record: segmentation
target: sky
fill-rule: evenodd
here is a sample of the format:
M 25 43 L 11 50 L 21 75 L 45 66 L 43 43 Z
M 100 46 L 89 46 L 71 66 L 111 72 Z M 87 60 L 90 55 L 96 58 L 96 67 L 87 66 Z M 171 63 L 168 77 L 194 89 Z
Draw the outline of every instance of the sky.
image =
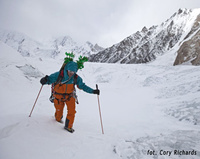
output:
M 125 38 L 138 31 L 141 31 L 144 26 L 148 28 L 154 25 L 159 25 L 170 17 L 181 8 L 187 8 L 189 9 L 200 8 L 200 0 L 122 0 L 0 0 L 0 29 L 12 30 L 21 32 L 41 42 L 44 39 L 48 39 L 59 36 L 70 36 L 75 42 L 82 43 L 89 41 L 94 44 L 96 43 L 105 48 L 117 43 L 121 41 Z

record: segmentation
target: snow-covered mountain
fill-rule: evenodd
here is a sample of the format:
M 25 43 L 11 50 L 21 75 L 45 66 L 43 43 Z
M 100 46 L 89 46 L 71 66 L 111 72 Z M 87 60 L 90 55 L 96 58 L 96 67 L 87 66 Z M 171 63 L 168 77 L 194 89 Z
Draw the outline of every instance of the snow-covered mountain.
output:
M 87 41 L 87 42 L 82 45 L 80 45 L 74 41 L 71 37 L 67 36 L 62 36 L 60 37 L 55 38 L 48 43 L 51 44 L 51 47 L 53 47 L 53 56 L 56 56 L 61 53 L 66 52 L 66 51 L 75 53 L 77 55 L 84 55 L 89 56 L 98 52 L 104 48 L 98 47 L 97 48 L 98 44 L 93 45 L 93 44 Z
M 111 47 L 105 49 L 94 55 L 90 56 L 90 61 L 94 62 L 113 63 L 128 63 L 126 64 L 135 63 L 133 64 L 142 63 L 146 63 L 155 60 L 157 56 L 162 55 L 168 52 L 173 49 L 174 53 L 176 53 L 178 49 L 182 46 L 182 42 L 193 38 L 194 34 L 200 29 L 199 19 L 200 13 L 200 9 L 195 9 L 191 10 L 187 9 L 180 9 L 175 13 L 167 20 L 160 25 L 154 26 L 148 28 L 144 27 L 141 31 L 138 31 L 130 36 L 126 38 L 119 43 L 116 44 Z M 196 46 L 190 41 L 191 50 Z M 195 43 L 199 43 L 199 39 L 197 37 Z M 196 54 L 200 55 L 199 49 Z
M 0 30 L 0 41 L 6 44 L 14 49 L 18 52 L 23 56 L 28 57 L 34 54 L 37 50 L 43 46 L 42 44 L 32 39 L 26 35 L 18 32 L 12 31 L 8 31 Z
M 10 46 L 20 53 L 21 53 L 22 56 L 29 57 L 29 56 L 36 57 L 47 57 L 58 58 L 59 56 L 63 57 L 65 52 L 72 52 L 76 54 L 74 55 L 80 55 L 78 54 L 89 56 L 103 49 L 97 45 L 98 44 L 94 45 L 92 43 L 88 42 L 82 45 L 75 42 L 70 36 L 66 36 L 56 37 L 46 41 L 42 43 L 35 40 L 22 33 L 17 32 L 13 31 L 9 31 L 1 30 L 0 33 L 0 41 Z

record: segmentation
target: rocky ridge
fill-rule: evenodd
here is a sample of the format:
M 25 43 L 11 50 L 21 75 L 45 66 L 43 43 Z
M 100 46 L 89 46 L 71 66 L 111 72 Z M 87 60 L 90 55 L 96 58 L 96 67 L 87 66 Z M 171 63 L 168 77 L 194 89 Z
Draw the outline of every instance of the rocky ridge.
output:
M 194 34 L 199 28 L 199 21 L 196 20 L 200 14 L 200 9 L 195 9 L 191 10 L 187 9 L 180 9 L 175 13 L 167 20 L 160 25 L 156 26 L 153 26 L 149 28 L 144 27 L 141 31 L 137 31 L 137 32 L 131 35 L 120 42 L 95 54 L 90 56 L 90 61 L 94 62 L 111 63 L 122 63 L 131 64 L 146 63 L 152 61 L 156 59 L 157 55 L 162 55 L 176 46 L 176 47 L 181 48 L 181 42 L 189 39 L 193 39 Z M 194 48 L 196 45 L 191 44 L 192 50 L 199 50 Z M 195 43 L 198 44 L 199 40 L 197 37 Z M 188 52 L 191 57 L 193 57 L 190 52 Z M 181 50 L 178 52 L 182 52 Z

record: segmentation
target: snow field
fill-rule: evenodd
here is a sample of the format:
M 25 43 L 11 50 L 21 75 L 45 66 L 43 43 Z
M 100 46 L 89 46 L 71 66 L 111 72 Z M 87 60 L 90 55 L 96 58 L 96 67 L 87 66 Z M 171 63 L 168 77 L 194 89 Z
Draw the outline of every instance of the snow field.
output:
M 100 98 L 101 110 L 105 135 L 101 135 L 101 128 L 96 95 L 86 93 L 77 89 L 77 93 L 80 103 L 77 107 L 77 111 L 74 125 L 75 133 L 71 134 L 63 129 L 64 124 L 58 123 L 54 120 L 54 106 L 48 99 L 50 95 L 50 86 L 44 86 L 37 102 L 31 118 L 28 117 L 41 86 L 39 82 L 40 78 L 44 75 L 52 73 L 58 70 L 61 64 L 59 60 L 46 59 L 42 61 L 36 58 L 23 58 L 16 52 L 0 42 L 1 49 L 5 53 L 0 59 L 1 104 L 0 109 L 0 158 L 5 159 L 19 159 L 23 158 L 36 159 L 53 158 L 61 159 L 65 158 L 76 159 L 90 158 L 101 159 L 131 159 L 142 159 L 155 158 L 153 159 L 178 158 L 185 159 L 189 157 L 195 159 L 200 159 L 199 127 L 200 123 L 199 117 L 200 99 L 200 67 L 188 66 L 177 66 L 161 65 L 154 63 L 143 65 L 98 64 L 96 63 L 86 63 L 84 69 L 78 73 L 87 85 L 94 88 L 97 83 L 101 91 Z M 160 150 L 169 150 L 173 151 L 176 150 L 195 150 L 197 155 L 173 155 L 169 156 L 160 155 Z M 147 155 L 148 150 L 155 151 L 158 155 Z M 35 76 L 30 76 L 31 70 Z M 67 114 L 65 106 L 64 117 Z M 22 66 L 23 70 L 15 66 Z M 9 58 L 12 54 L 15 59 Z

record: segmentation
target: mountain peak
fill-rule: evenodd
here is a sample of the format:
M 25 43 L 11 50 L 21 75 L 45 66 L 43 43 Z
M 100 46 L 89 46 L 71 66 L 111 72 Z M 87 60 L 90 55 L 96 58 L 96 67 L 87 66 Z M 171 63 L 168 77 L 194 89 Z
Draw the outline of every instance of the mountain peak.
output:
M 141 31 L 141 32 L 146 33 L 148 30 L 145 25 L 142 30 Z
M 162 55 L 164 54 L 179 44 L 191 30 L 196 18 L 200 13 L 200 9 L 191 9 L 181 8 L 168 19 L 159 26 L 153 26 L 148 29 L 144 26 L 140 33 L 140 30 L 130 36 L 126 38 L 117 44 L 116 44 L 111 47 L 105 49 L 105 50 L 101 51 L 97 54 L 90 57 L 90 61 L 96 62 L 117 63 L 136 63 L 134 64 L 141 63 L 146 63 L 155 60 L 158 55 Z M 191 33 L 188 37 L 192 35 Z

